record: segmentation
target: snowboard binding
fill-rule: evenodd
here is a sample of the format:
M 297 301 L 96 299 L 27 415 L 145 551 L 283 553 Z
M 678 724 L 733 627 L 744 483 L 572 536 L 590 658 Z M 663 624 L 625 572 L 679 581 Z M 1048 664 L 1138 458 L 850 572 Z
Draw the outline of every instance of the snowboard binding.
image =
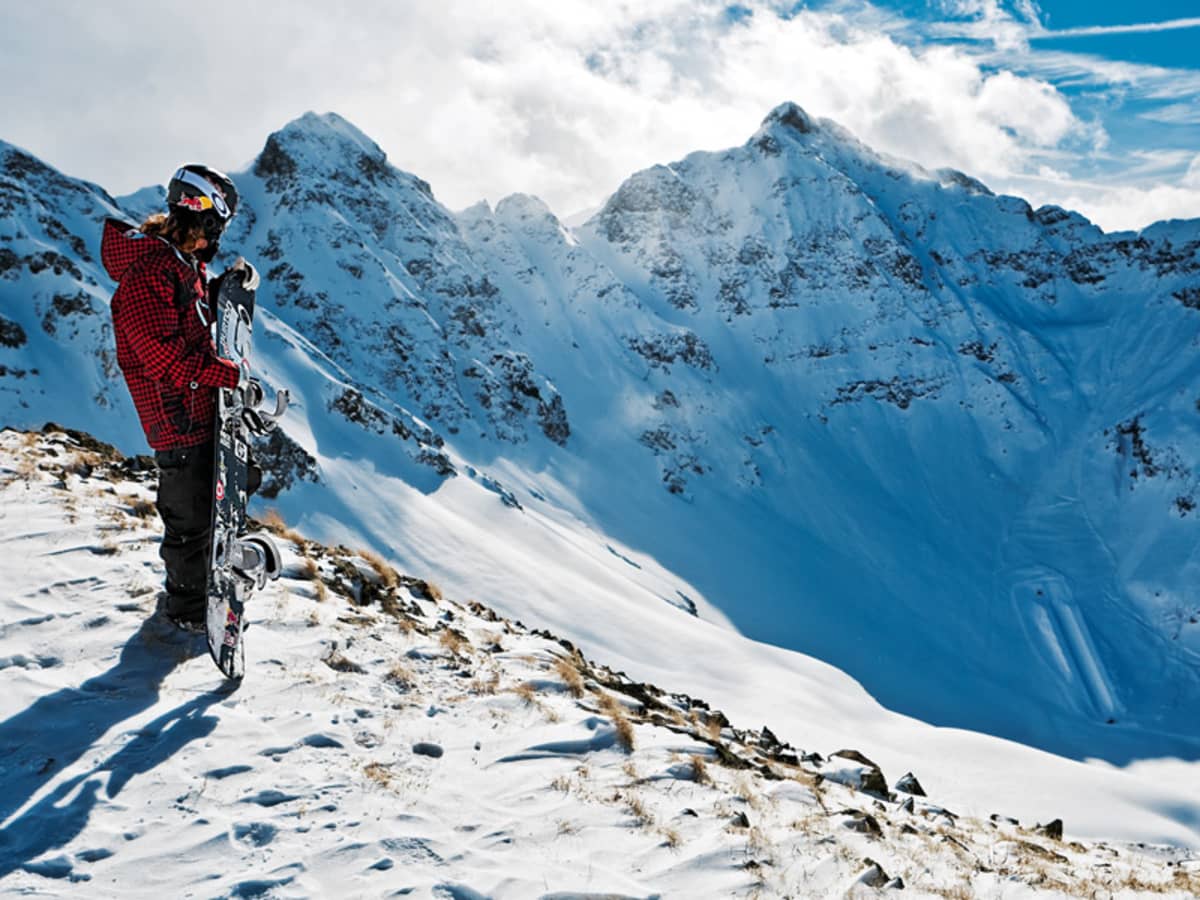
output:
M 250 377 L 242 389 L 234 393 L 240 405 L 236 411 L 240 416 L 242 423 L 250 434 L 257 436 L 265 435 L 275 428 L 290 404 L 290 394 L 285 388 L 276 392 L 274 409 L 269 411 L 265 409 L 265 392 L 260 382 Z
M 274 542 L 268 537 L 261 535 L 249 535 L 234 540 L 227 560 L 233 572 L 255 589 L 261 590 L 267 582 L 277 580 L 282 570 L 282 558 Z
M 267 582 L 278 579 L 282 570 L 282 559 L 277 547 L 269 537 L 259 534 L 238 536 L 228 533 L 216 542 L 213 563 L 215 569 L 229 572 L 243 582 L 245 590 L 261 590 Z

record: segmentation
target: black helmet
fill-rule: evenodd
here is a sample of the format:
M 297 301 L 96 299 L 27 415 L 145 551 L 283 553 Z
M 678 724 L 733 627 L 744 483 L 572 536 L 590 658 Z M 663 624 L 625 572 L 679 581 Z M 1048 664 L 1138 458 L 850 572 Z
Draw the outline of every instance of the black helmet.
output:
M 231 179 L 223 173 L 203 165 L 188 164 L 179 168 L 174 174 L 168 185 L 167 202 L 170 207 L 197 213 L 211 242 L 219 237 L 236 211 L 239 199 L 237 190 Z

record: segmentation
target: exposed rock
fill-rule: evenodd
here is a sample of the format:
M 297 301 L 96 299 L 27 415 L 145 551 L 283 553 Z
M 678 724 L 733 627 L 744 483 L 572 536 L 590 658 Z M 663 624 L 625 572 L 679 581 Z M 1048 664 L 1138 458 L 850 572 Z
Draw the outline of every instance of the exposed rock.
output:
M 874 837 L 878 837 L 882 835 L 882 830 L 876 818 L 868 813 L 857 813 L 842 821 L 842 826 L 852 831 Z
M 645 336 L 633 336 L 626 339 L 627 346 L 644 359 L 653 367 L 668 370 L 668 366 L 678 360 L 694 368 L 706 371 L 715 368 L 710 348 L 691 331 L 680 333 L 664 333 Z
M 1189 287 L 1173 292 L 1172 296 L 1187 308 L 1200 310 L 1200 287 Z
M 817 127 L 809 115 L 798 105 L 790 101 L 775 108 L 764 121 L 764 125 L 777 124 L 805 136 L 815 131 Z
M 1055 819 L 1044 825 L 1039 824 L 1035 827 L 1035 831 L 1040 834 L 1044 835 L 1055 840 L 1062 840 L 1063 834 L 1063 823 L 1061 819 Z
M 860 402 L 866 397 L 893 404 L 901 409 L 908 409 L 914 399 L 937 396 L 944 383 L 940 379 L 935 381 L 913 376 L 907 377 L 895 376 L 887 381 L 875 379 L 852 382 L 838 387 L 836 397 L 829 402 L 830 406 L 854 402 Z
M 916 796 L 927 796 L 918 779 L 910 772 L 902 776 L 896 783 L 894 787 L 896 791 Z
M 15 348 L 22 346 L 27 342 L 27 335 L 19 323 L 0 315 L 0 346 Z
M 886 780 L 878 766 L 856 750 L 841 750 L 831 755 L 828 761 L 818 770 L 826 778 L 881 797 L 888 797 L 888 790 Z M 838 760 L 848 760 L 859 765 L 848 766 Z
M 856 877 L 855 883 L 874 888 L 881 888 L 889 882 L 889 877 L 880 865 L 870 858 L 864 858 L 863 862 L 866 866 L 865 870 Z
M 266 499 L 274 499 L 282 492 L 293 487 L 297 481 L 306 481 L 315 484 L 321 482 L 316 460 L 286 434 L 282 427 L 276 427 L 267 436 L 256 441 L 254 449 L 255 461 L 263 469 L 264 479 L 258 495 Z
M 935 174 L 943 185 L 960 187 L 970 194 L 985 196 L 996 196 L 987 186 L 977 179 L 951 168 L 943 168 L 937 170 Z

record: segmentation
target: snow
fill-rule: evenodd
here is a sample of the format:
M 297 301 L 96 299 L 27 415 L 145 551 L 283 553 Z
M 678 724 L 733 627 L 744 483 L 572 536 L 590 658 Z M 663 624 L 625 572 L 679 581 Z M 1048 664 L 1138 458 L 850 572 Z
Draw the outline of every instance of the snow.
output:
M 248 675 L 240 685 L 223 682 L 198 637 L 180 633 L 152 615 L 161 568 L 156 556 L 157 520 L 138 505 L 153 496 L 153 481 L 62 433 L 28 434 L 0 431 L 0 539 L 9 550 L 1 563 L 0 658 L 7 688 L 0 700 L 0 747 L 5 788 L 0 806 L 0 895 L 240 897 L 379 896 L 454 897 L 841 896 L 899 876 L 912 897 L 967 890 L 988 897 L 1069 896 L 1086 887 L 1161 889 L 1166 897 L 1187 897 L 1200 875 L 1186 850 L 1065 841 L 1003 821 L 976 820 L 940 796 L 872 795 L 840 783 L 863 784 L 871 763 L 837 756 L 800 764 L 765 731 L 745 732 L 694 700 L 633 683 L 557 641 L 388 568 L 376 558 L 323 547 L 285 530 L 285 577 L 252 600 L 247 646 Z M 812 661 L 808 688 L 832 705 L 864 703 L 844 677 Z M 1096 786 L 1094 770 L 1078 765 L 1061 770 L 1065 790 L 1088 792 Z M 748 662 L 779 651 L 737 640 L 728 649 Z M 930 736 L 929 726 L 897 722 L 913 740 Z M 929 753 L 917 773 L 927 789 L 936 753 Z
M 298 399 L 283 427 L 312 460 L 318 483 L 301 480 L 270 503 L 313 538 L 372 548 L 404 571 L 426 574 L 459 600 L 480 599 L 510 618 L 549 629 L 632 677 L 703 697 L 735 718 L 810 750 L 860 747 L 890 775 L 914 770 L 934 797 L 963 816 L 1013 815 L 1028 823 L 1063 817 L 1069 837 L 1198 846 L 1200 824 L 1197 552 L 1195 399 L 1200 222 L 1163 222 L 1138 234 L 1107 235 L 1077 215 L 990 194 L 968 180 L 879 157 L 834 125 L 782 106 L 744 146 L 638 172 L 587 223 L 567 228 L 535 198 L 520 197 L 451 214 L 418 177 L 393 169 L 371 141 L 339 117 L 309 115 L 277 132 L 249 171 L 234 174 L 246 203 L 224 243 L 264 272 L 255 360 L 263 378 Z M 100 189 L 35 166 L 5 144 L 0 182 L 0 312 L 23 328 L 28 343 L 0 349 L 0 395 L 1 421 L 29 428 L 51 418 L 89 430 L 129 452 L 145 452 L 140 429 L 108 358 L 107 283 L 97 266 L 98 217 L 119 212 Z M 42 679 L 67 671 L 30 667 L 40 651 L 17 639 L 0 652 Z M 119 201 L 138 213 L 155 198 L 151 189 Z M 570 434 L 555 432 L 551 404 L 560 400 Z M 111 657 L 135 628 L 103 637 Z M 74 672 L 50 691 L 84 683 L 94 672 Z M 78 269 L 42 264 L 52 251 Z

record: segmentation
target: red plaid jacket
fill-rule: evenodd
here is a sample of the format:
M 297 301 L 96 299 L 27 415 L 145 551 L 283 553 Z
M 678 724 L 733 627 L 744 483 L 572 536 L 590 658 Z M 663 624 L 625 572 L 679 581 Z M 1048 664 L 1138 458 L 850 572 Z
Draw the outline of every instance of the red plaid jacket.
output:
M 120 282 L 111 303 L 118 364 L 123 372 L 149 444 L 155 451 L 199 445 L 213 439 L 217 388 L 237 386 L 238 367 L 216 356 L 207 322 L 213 321 L 204 263 L 190 261 L 165 240 L 141 234 L 135 227 L 115 219 L 105 221 L 101 247 L 102 262 L 111 278 Z

